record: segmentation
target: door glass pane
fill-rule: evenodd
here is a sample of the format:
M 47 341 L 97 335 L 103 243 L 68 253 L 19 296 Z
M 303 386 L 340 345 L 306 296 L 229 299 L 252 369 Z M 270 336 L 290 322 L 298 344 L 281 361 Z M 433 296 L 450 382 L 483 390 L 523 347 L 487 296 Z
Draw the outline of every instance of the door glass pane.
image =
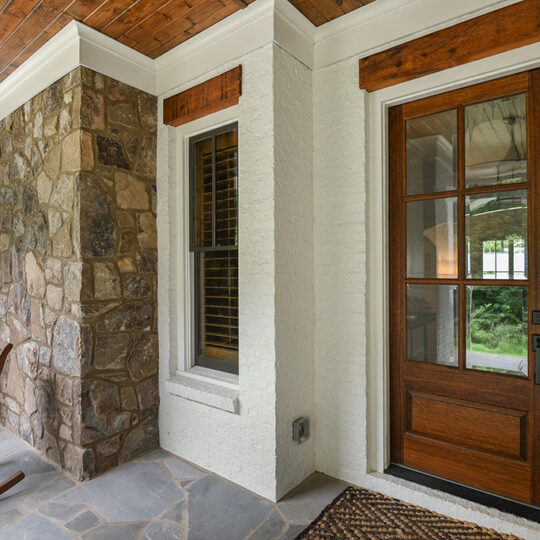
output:
M 212 142 L 212 138 L 208 138 L 195 144 L 195 176 L 194 180 L 195 186 L 195 206 L 194 210 L 195 226 L 194 248 L 212 247 Z
M 516 190 L 516 191 L 498 192 L 467 196 L 465 201 L 466 225 L 467 277 L 478 279 L 527 279 L 527 190 Z
M 452 190 L 457 188 L 457 109 L 442 112 L 406 121 L 406 153 L 407 191 L 408 195 Z
M 220 135 L 216 137 L 216 244 L 219 246 L 238 246 L 238 222 L 237 218 L 238 210 L 238 199 L 237 148 L 237 131 L 235 130 Z
M 407 285 L 407 360 L 413 360 L 453 366 L 458 366 L 458 327 L 457 323 L 458 317 L 457 285 Z
M 457 197 L 411 202 L 407 203 L 407 277 L 424 278 L 450 278 L 457 277 L 457 244 L 458 240 L 457 227 Z
M 526 287 L 505 287 L 467 286 L 466 291 L 466 367 L 472 369 L 504 373 L 522 376 L 527 376 L 528 368 L 528 296 Z
M 478 186 L 523 182 L 527 180 L 526 98 L 524 93 L 514 96 L 506 97 L 465 107 L 465 172 L 467 188 Z

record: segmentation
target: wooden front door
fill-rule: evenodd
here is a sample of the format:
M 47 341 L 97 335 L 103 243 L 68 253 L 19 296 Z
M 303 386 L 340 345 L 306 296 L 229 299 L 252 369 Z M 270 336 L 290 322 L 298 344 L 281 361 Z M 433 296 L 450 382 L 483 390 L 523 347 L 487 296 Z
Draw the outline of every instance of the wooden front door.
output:
M 540 309 L 540 142 L 540 69 L 394 107 L 389 112 L 390 156 L 390 248 L 391 456 L 392 462 L 516 500 L 540 506 L 540 385 L 534 383 L 537 369 L 534 334 L 540 334 L 540 319 L 532 312 Z

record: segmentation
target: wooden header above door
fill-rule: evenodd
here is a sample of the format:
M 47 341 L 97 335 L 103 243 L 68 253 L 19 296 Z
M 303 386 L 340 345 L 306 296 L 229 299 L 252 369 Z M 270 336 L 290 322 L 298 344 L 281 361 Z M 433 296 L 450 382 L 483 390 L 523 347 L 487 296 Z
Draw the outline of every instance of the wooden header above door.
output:
M 540 0 L 523 0 L 517 3 L 458 24 L 369 56 L 360 60 L 360 87 L 371 92 L 426 75 L 540 41 Z
M 163 113 L 164 123 L 175 127 L 192 121 L 207 115 L 224 109 L 237 104 L 242 92 L 242 65 L 220 75 L 180 93 L 165 99 Z

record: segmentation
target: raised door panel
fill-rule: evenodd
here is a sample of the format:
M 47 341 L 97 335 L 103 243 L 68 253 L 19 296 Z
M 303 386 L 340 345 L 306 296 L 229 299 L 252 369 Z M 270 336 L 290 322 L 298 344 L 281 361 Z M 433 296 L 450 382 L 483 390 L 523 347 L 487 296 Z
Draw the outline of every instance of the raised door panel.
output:
M 411 433 L 406 433 L 403 440 L 404 465 L 438 476 L 509 498 L 526 502 L 532 502 L 532 479 L 531 468 L 521 461 L 513 460 L 439 441 Z
M 408 420 L 407 431 L 428 437 L 436 440 L 519 460 L 527 460 L 527 412 L 489 406 L 468 401 L 452 399 L 440 396 L 414 393 L 408 393 Z

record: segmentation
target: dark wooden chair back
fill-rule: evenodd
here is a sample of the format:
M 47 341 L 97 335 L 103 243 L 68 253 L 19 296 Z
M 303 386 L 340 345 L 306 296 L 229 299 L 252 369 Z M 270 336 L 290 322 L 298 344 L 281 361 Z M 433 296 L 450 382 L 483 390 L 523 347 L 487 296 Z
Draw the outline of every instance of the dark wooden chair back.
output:
M 12 343 L 8 343 L 4 348 L 0 354 L 0 373 L 2 373 L 4 366 L 4 365 L 9 354 L 13 347 Z
M 0 495 L 10 489 L 23 480 L 25 476 L 23 472 L 19 471 L 6 480 L 0 483 Z M 0 354 L 0 374 L 1 374 L 8 356 L 13 347 L 13 344 L 7 344 L 4 348 Z

